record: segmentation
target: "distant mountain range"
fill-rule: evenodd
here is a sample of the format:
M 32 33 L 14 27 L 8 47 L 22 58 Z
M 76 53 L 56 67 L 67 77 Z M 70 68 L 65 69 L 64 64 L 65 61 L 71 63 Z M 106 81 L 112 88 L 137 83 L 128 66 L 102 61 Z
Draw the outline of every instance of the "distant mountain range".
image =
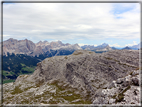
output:
M 141 48 L 142 46 L 142 42 L 136 45 L 131 46 L 127 46 L 121 49 L 125 50 L 123 49 L 132 50 L 137 50 Z M 140 45 L 141 45 L 141 46 L 140 47 Z
M 82 49 L 78 44 L 74 44 L 72 45 L 68 43 L 67 44 L 63 44 L 61 41 L 53 42 L 49 43 L 48 41 L 44 41 L 44 42 L 41 41 L 37 43 L 33 43 L 32 41 L 26 39 L 24 40 L 18 40 L 11 38 L 3 42 L 3 55 L 7 55 L 7 53 L 22 54 L 26 54 L 32 56 L 38 56 L 42 54 L 48 53 L 52 53 L 49 51 L 54 50 L 66 50 L 73 51 Z
M 128 46 L 120 48 L 121 47 L 110 47 L 108 44 L 104 43 L 101 45 L 99 45 L 95 47 L 94 45 L 86 45 L 80 47 L 85 50 L 98 51 L 96 50 L 100 51 L 104 51 L 117 50 L 125 50 L 123 49 L 132 50 L 136 50 L 140 49 L 140 45 L 141 43 L 141 48 L 142 46 L 142 42 L 138 44 L 139 45 Z
M 105 52 L 113 50 L 118 50 L 119 48 L 114 47 L 110 47 L 108 44 L 104 43 L 100 45 L 96 46 L 92 45 L 85 45 L 80 47 L 78 44 L 71 44 L 67 43 L 65 44 L 60 41 L 56 41 L 56 42 L 54 41 L 49 43 L 48 41 L 39 41 L 38 43 L 34 43 L 31 41 L 26 39 L 24 40 L 19 40 L 11 38 L 5 41 L 3 41 L 3 55 L 7 55 L 7 53 L 13 54 L 11 53 L 18 54 L 25 54 L 31 56 L 37 56 L 45 54 L 48 56 L 50 53 L 51 55 L 53 51 L 57 51 L 57 54 L 56 52 L 55 56 L 60 55 L 62 54 L 58 54 L 62 51 L 64 51 L 64 55 L 66 55 L 66 51 L 68 51 L 68 53 L 72 54 L 74 51 L 79 50 L 86 50 L 98 52 Z M 128 46 L 121 49 L 129 49 L 138 50 L 140 48 L 140 44 L 136 45 L 129 47 Z M 1 42 L 0 45 L 1 47 Z
M 133 49 L 127 46 L 123 48 L 121 49 L 124 50 L 126 49 L 127 50 L 131 50 Z
M 136 50 L 140 49 L 140 44 L 142 48 L 142 42 L 140 43 L 138 45 L 134 45 L 130 47 L 131 49 Z
M 96 51 L 94 52 L 101 51 L 108 51 L 113 50 L 108 44 L 104 43 L 101 45 L 99 45 L 95 47 L 94 45 L 85 45 L 81 47 L 82 49 L 87 50 Z

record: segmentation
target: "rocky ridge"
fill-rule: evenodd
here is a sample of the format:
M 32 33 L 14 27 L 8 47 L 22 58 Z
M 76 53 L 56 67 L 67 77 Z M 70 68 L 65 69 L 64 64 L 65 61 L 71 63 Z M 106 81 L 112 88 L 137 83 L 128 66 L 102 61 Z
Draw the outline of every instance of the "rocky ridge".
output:
M 54 42 L 49 43 L 48 41 L 43 41 L 43 42 L 41 41 L 37 43 L 33 43 L 32 41 L 26 39 L 24 40 L 18 40 L 11 38 L 3 42 L 3 55 L 7 55 L 7 52 L 17 54 L 26 54 L 32 56 L 36 56 L 34 55 L 40 56 L 38 55 L 43 54 L 47 52 L 48 50 L 50 53 L 50 50 L 57 50 L 61 49 L 60 50 L 62 49 L 75 50 L 73 51 L 81 49 L 78 44 L 70 45 L 72 44 L 64 44 L 60 41 Z M 1 42 L 0 45 L 1 47 Z
M 53 41 L 49 43 L 48 41 L 39 41 L 38 43 L 34 43 L 31 41 L 26 39 L 24 40 L 19 40 L 11 38 L 5 41 L 3 41 L 3 55 L 7 55 L 7 53 L 13 54 L 11 53 L 18 54 L 26 54 L 32 56 L 38 56 L 42 54 L 42 55 L 47 53 L 51 53 L 50 51 L 52 50 L 65 51 L 65 50 L 73 52 L 76 50 L 82 50 L 82 49 L 94 51 L 98 52 L 102 51 L 104 52 L 112 50 L 112 49 L 109 45 L 105 43 L 101 45 L 96 46 L 96 48 L 93 44 L 93 46 L 87 45 L 81 47 L 77 44 L 71 44 L 67 43 L 65 44 L 60 41 Z M 1 42 L 0 45 L 1 47 Z
M 4 104 L 135 104 L 139 104 L 139 76 L 136 70 L 139 66 L 139 51 L 133 50 L 115 50 L 101 54 L 97 54 L 91 51 L 79 50 L 70 55 L 66 56 L 56 56 L 49 58 L 47 58 L 41 62 L 37 64 L 36 69 L 32 75 L 22 75 L 18 77 L 14 83 L 3 84 L 3 92 Z M 133 96 L 133 93 L 136 94 L 134 99 L 128 99 L 129 96 Z M 130 92 L 132 94 L 127 94 Z

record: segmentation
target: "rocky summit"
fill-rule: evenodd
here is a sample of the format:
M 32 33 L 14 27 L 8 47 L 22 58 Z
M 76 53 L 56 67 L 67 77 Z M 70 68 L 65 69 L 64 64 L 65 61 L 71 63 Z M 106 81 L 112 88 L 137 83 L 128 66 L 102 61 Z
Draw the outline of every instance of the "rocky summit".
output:
M 139 72 L 139 50 L 114 50 L 101 54 L 90 51 L 84 50 L 76 50 L 73 54 L 66 56 L 56 56 L 49 58 L 47 58 L 41 62 L 38 63 L 36 69 L 32 75 L 21 75 L 17 78 L 15 82 L 11 83 L 7 83 L 3 85 L 3 105 L 10 104 L 107 104 L 126 104 L 139 105 L 140 101 Z

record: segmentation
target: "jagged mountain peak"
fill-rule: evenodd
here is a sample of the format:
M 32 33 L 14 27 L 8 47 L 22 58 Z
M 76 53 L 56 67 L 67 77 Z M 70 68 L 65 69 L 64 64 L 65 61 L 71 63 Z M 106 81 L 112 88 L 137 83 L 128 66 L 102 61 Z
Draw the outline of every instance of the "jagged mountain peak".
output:
M 49 41 L 45 40 L 44 43 L 47 43 Z
M 37 45 L 39 43 L 42 43 L 41 39 L 38 43 L 37 41 Z
M 35 44 L 40 45 L 46 45 L 50 43 L 47 41 L 41 41 L 41 40 L 37 43 Z
M 129 47 L 133 49 L 138 49 L 142 48 L 142 42 L 140 42 L 140 43 L 136 45 L 130 46 Z
M 103 45 L 99 45 L 94 48 L 96 48 L 100 49 L 104 48 L 109 47 L 109 45 L 105 43 L 101 44 Z
M 62 42 L 58 40 L 59 41 L 53 41 L 49 43 L 51 44 L 64 44 Z
M 33 56 L 46 53 L 46 52 L 50 53 L 50 50 L 60 50 L 64 49 L 62 50 L 74 51 L 79 49 L 81 48 L 77 45 L 73 45 L 69 44 L 70 43 L 65 44 L 58 40 L 59 41 L 53 41 L 50 43 L 47 41 L 39 41 L 38 43 L 34 43 L 31 41 L 27 39 L 23 40 L 17 40 L 12 38 L 8 39 L 10 40 L 4 41 L 4 46 L 3 51 L 4 55 L 7 55 L 7 52 L 17 54 L 26 54 L 32 56 Z
M 103 43 L 102 46 L 108 46 L 108 44 L 107 43 Z
M 133 50 L 128 46 L 125 47 L 121 50 L 126 50 L 124 49 L 129 50 Z
M 102 44 L 97 46 L 91 45 L 87 45 L 81 46 L 82 49 L 96 51 L 109 51 L 113 49 L 107 44 L 105 43 Z
M 67 46 L 68 45 L 72 45 L 68 43 L 64 44 Z
M 13 38 L 9 38 L 7 41 L 15 40 Z
M 52 48 L 59 48 L 60 47 L 65 45 L 60 41 L 52 41 L 50 44 Z
M 11 38 L 10 38 L 7 40 L 5 41 L 12 42 L 17 41 L 17 39 Z
M 76 43 L 73 45 L 79 46 L 78 43 Z

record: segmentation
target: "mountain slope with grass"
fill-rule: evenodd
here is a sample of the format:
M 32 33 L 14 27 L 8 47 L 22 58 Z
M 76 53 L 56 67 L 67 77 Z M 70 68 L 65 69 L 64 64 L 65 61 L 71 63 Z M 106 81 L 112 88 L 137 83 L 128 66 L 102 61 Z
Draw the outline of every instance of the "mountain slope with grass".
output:
M 15 80 L 19 75 L 24 74 L 28 74 L 33 73 L 38 62 L 39 62 L 41 61 L 37 58 L 29 56 L 23 54 L 19 54 L 15 55 L 16 54 L 11 54 L 10 56 L 9 52 L 7 56 L 3 56 L 3 71 L 2 69 L 3 75 L 3 83 L 11 82 Z

